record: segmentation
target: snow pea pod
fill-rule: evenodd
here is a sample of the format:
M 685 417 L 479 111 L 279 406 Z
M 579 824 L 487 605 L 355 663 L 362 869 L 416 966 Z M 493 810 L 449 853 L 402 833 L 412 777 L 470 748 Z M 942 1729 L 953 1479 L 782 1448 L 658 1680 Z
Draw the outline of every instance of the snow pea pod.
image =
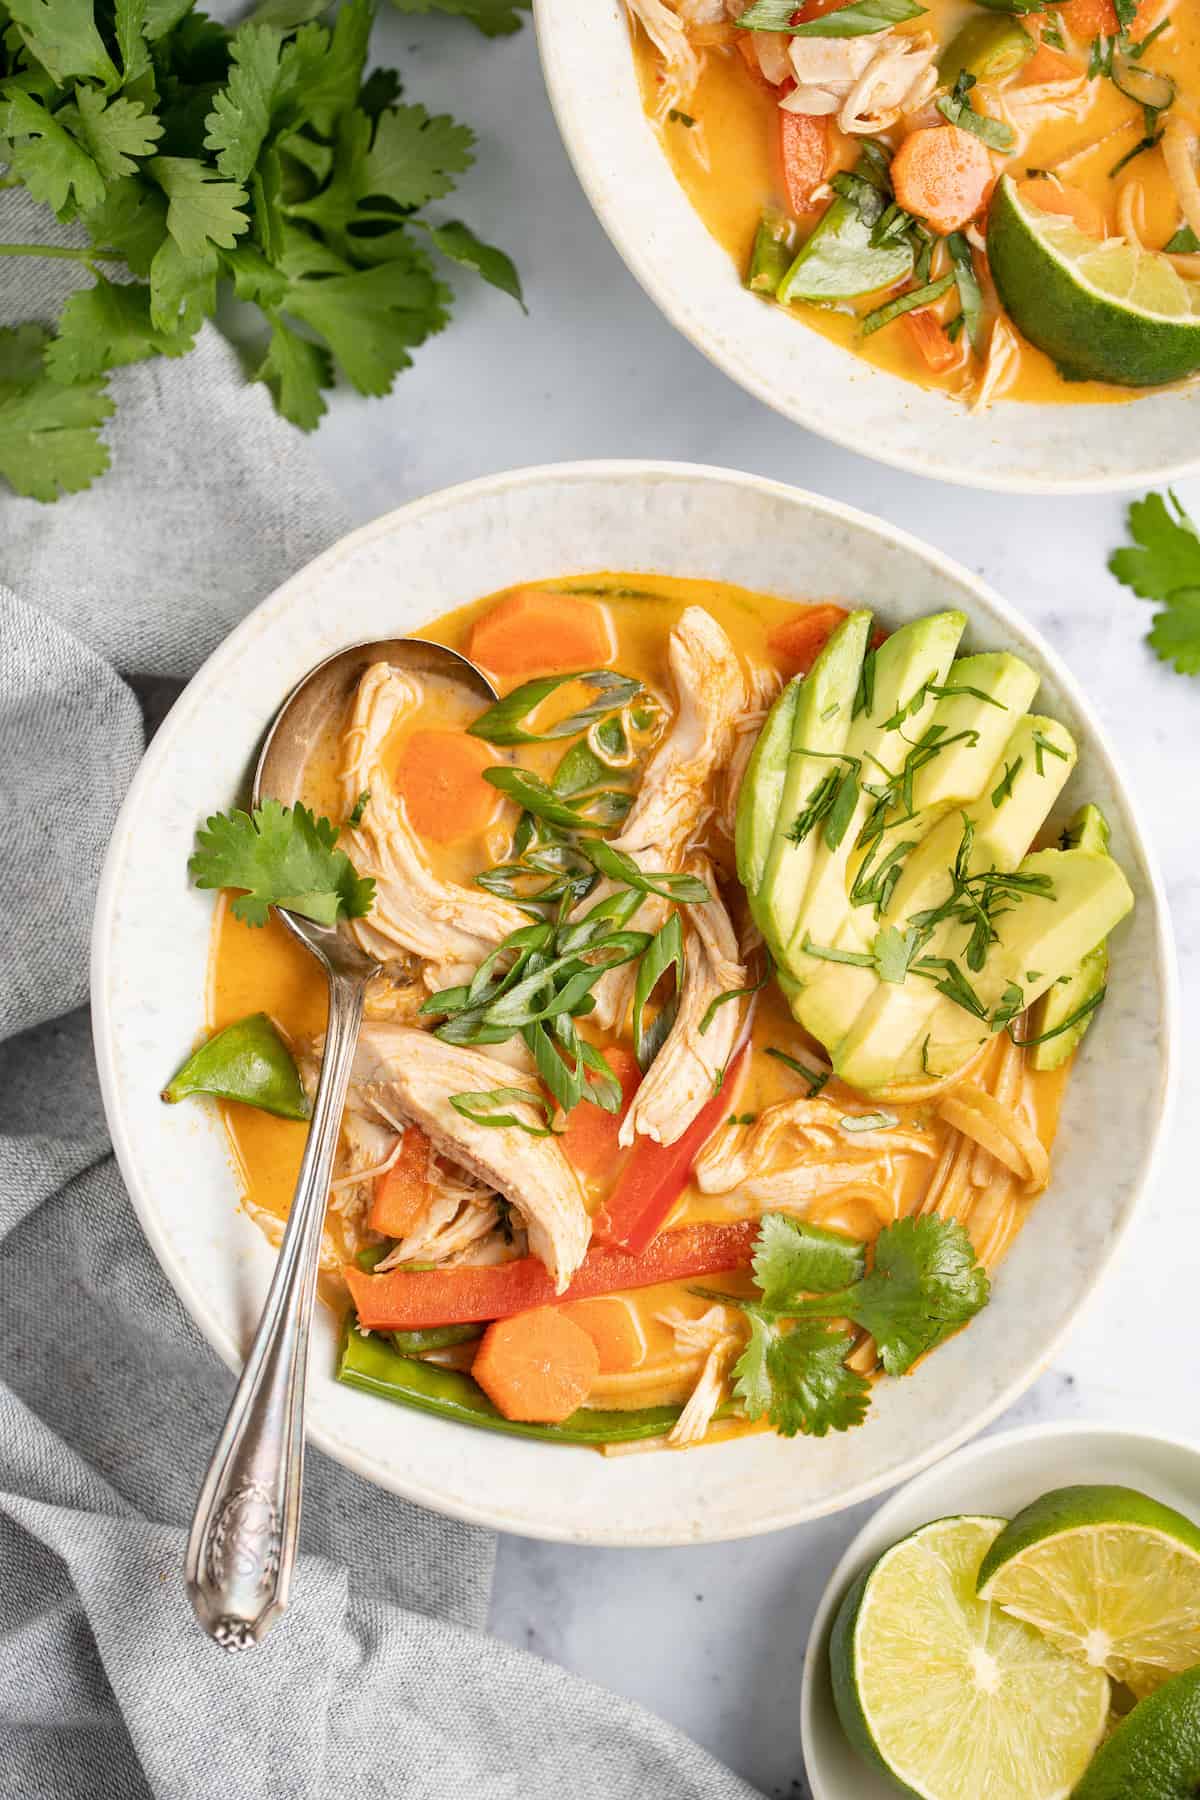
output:
M 247 1104 L 286 1119 L 308 1120 L 311 1110 L 292 1055 L 267 1015 L 260 1012 L 239 1020 L 217 1033 L 191 1055 L 162 1092 L 162 1100 L 172 1104 L 192 1094 L 205 1093 Z
M 516 1422 L 503 1417 L 468 1375 L 402 1355 L 379 1335 L 363 1336 L 348 1318 L 337 1365 L 337 1380 L 351 1387 L 455 1421 L 538 1440 L 586 1445 L 632 1441 L 665 1435 L 678 1420 L 681 1407 L 662 1406 L 633 1410 L 595 1410 L 583 1408 L 559 1425 Z
M 450 1324 L 448 1325 L 393 1332 L 389 1334 L 392 1344 L 400 1354 L 408 1357 L 421 1356 L 428 1352 L 448 1348 L 480 1337 L 485 1329 L 481 1324 Z

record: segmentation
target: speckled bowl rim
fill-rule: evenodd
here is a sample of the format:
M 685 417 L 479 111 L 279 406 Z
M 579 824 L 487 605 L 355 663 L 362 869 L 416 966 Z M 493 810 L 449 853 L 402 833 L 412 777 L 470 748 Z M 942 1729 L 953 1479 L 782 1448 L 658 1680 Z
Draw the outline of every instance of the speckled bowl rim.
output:
M 1200 1516 L 1200 1441 L 1092 1421 L 1048 1421 L 982 1436 L 900 1487 L 864 1524 L 843 1553 L 821 1596 L 806 1645 L 801 1694 L 801 1735 L 806 1771 L 814 1800 L 881 1800 L 895 1791 L 856 1757 L 842 1740 L 827 1681 L 828 1641 L 836 1611 L 853 1580 L 892 1544 L 948 1511 L 938 1497 L 938 1484 L 978 1470 L 982 1488 L 994 1465 L 1022 1464 L 1030 1452 L 1061 1445 L 1063 1466 L 1058 1477 L 1036 1477 L 1023 1505 L 1055 1487 L 1079 1482 L 1079 1449 L 1088 1440 L 1123 1466 L 1122 1483 L 1138 1488 L 1146 1480 L 1151 1491 L 1159 1477 L 1143 1473 L 1148 1451 L 1165 1453 L 1191 1465 L 1197 1488 L 1191 1516 Z M 822 1729 L 832 1723 L 840 1759 L 843 1753 L 851 1786 L 830 1772 L 817 1738 L 818 1717 Z M 951 1503 L 949 1512 L 995 1513 L 997 1503 L 984 1491 L 977 1502 Z
M 773 410 L 836 444 L 907 472 L 990 491 L 1040 494 L 1120 491 L 1177 478 L 1200 467 L 1200 377 L 1183 388 L 1142 394 L 1124 404 L 996 405 L 975 416 L 937 390 L 927 390 L 871 365 L 746 290 L 731 259 L 709 234 L 675 177 L 641 105 L 623 0 L 533 0 L 536 33 L 547 90 L 566 150 L 594 212 L 627 267 L 671 324 L 723 372 Z
M 732 1513 L 713 1517 L 701 1475 L 706 1457 L 728 1457 L 765 1442 L 791 1451 L 780 1439 L 749 1438 L 686 1456 L 598 1458 L 594 1452 L 498 1436 L 387 1406 L 387 1451 L 347 1441 L 366 1428 L 344 1410 L 373 1402 L 337 1385 L 317 1354 L 310 1369 L 310 1441 L 367 1479 L 412 1500 L 468 1521 L 543 1539 L 602 1545 L 667 1546 L 752 1536 L 841 1510 L 913 1476 L 972 1436 L 1013 1402 L 1050 1361 L 1124 1239 L 1160 1152 L 1176 1079 L 1177 979 L 1163 891 L 1152 851 L 1137 829 L 1134 804 L 1103 733 L 1073 678 L 1038 635 L 969 571 L 902 531 L 841 504 L 750 474 L 700 466 L 638 460 L 550 465 L 494 475 L 418 499 L 348 535 L 265 599 L 214 652 L 179 698 L 146 753 L 119 816 L 101 877 L 92 941 L 93 1030 L 103 1100 L 120 1168 L 150 1246 L 199 1329 L 230 1367 L 237 1369 L 274 1257 L 239 1205 L 220 1121 L 196 1108 L 191 1130 L 220 1135 L 228 1190 L 204 1197 L 226 1256 L 250 1260 L 252 1276 L 218 1295 L 198 1283 L 179 1240 L 187 1234 L 161 1189 L 195 1179 L 181 1144 L 155 1173 L 144 1157 L 147 1126 L 133 1127 L 130 1114 L 161 1086 L 163 1051 L 147 1056 L 146 1039 L 113 987 L 119 948 L 150 891 L 158 920 L 161 886 L 146 883 L 146 845 L 166 833 L 156 786 L 209 750 L 197 716 L 254 647 L 255 668 L 243 671 L 244 701 L 263 731 L 286 686 L 265 695 L 258 674 L 265 648 L 288 630 L 289 618 L 332 598 L 326 587 L 352 559 L 392 535 L 435 527 L 452 560 L 455 513 L 486 507 L 504 522 L 529 505 L 532 537 L 554 510 L 554 496 L 582 486 L 590 505 L 598 488 L 605 533 L 617 537 L 633 493 L 649 486 L 657 509 L 641 529 L 652 536 L 670 503 L 736 506 L 739 523 L 752 499 L 795 515 L 797 529 L 817 516 L 884 553 L 905 552 L 960 591 L 962 602 L 989 633 L 1027 649 L 1059 695 L 1131 831 L 1126 854 L 1136 862 L 1151 914 L 1152 966 L 1139 973 L 1152 984 L 1160 1050 L 1138 1123 L 1142 1132 L 1122 1208 L 1072 1307 L 1035 1349 L 1014 1357 L 1007 1381 L 952 1429 L 933 1429 L 911 1451 L 819 1498 L 799 1501 L 781 1472 L 759 1487 L 743 1476 Z M 173 908 L 201 903 L 182 873 L 187 848 L 178 845 L 163 876 Z M 197 1004 L 172 1042 L 185 1045 L 202 1024 L 204 969 L 194 969 Z M 703 574 L 697 553 L 683 546 L 662 573 Z M 432 1479 L 421 1463 L 431 1458 L 475 1474 Z M 522 538 L 517 553 L 533 579 L 540 552 Z M 561 1494 L 568 1486 L 588 1496 L 563 1519 Z M 607 1481 L 587 1476 L 579 1457 L 613 1473 Z M 430 1447 L 429 1429 L 458 1436 Z M 654 1464 L 682 1472 L 648 1475 Z

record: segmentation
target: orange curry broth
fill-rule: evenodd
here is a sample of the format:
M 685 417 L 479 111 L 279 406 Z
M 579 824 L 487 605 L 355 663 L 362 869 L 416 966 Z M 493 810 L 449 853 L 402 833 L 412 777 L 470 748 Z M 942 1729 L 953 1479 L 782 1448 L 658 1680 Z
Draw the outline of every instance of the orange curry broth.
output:
M 613 664 L 669 701 L 672 696 L 666 658 L 669 630 L 688 604 L 701 604 L 716 617 L 749 663 L 775 663 L 766 634 L 796 611 L 792 603 L 720 583 L 631 574 L 600 574 L 538 584 L 555 591 L 603 586 L 637 590 L 639 597 L 607 599 L 617 646 Z M 227 895 L 218 897 L 209 970 L 208 1021 L 214 1031 L 253 1011 L 266 1011 L 296 1040 L 309 1040 L 324 1029 L 326 1006 L 323 980 L 314 961 L 273 915 L 264 928 L 251 928 L 234 919 Z M 251 1212 L 286 1218 L 307 1128 L 236 1103 L 221 1104 L 238 1178 Z M 707 1304 L 690 1293 L 695 1279 L 635 1291 L 630 1296 L 648 1340 L 645 1363 L 631 1374 L 603 1377 L 594 1395 L 597 1404 L 634 1407 L 679 1401 L 687 1395 L 655 1381 L 654 1368 L 673 1359 L 673 1334 L 653 1316 L 671 1305 L 699 1315 Z M 804 1083 L 779 1061 L 762 1053 L 769 1044 L 805 1059 L 805 1041 L 773 983 L 758 996 L 752 1039 L 756 1051 L 728 1099 L 730 1113 L 756 1111 L 805 1091 Z M 502 859 L 518 809 L 503 800 L 494 826 L 469 842 L 427 847 L 431 865 L 444 877 L 467 882 L 481 869 Z M 339 818 L 336 733 L 316 750 L 305 783 L 305 799 L 319 812 Z M 410 730 L 464 724 L 478 712 L 477 701 L 464 710 L 460 691 L 433 693 L 416 717 L 396 729 L 396 759 Z M 736 1194 L 703 1195 L 689 1185 L 668 1223 L 723 1221 L 739 1217 Z M 435 620 L 419 634 L 464 650 L 472 621 L 501 596 L 493 595 Z M 1049 1148 L 1056 1126 L 1064 1073 L 1031 1076 L 1038 1131 Z M 900 1214 L 917 1204 L 933 1166 L 932 1159 L 900 1157 Z M 879 1231 L 879 1219 L 863 1204 L 841 1204 L 835 1224 L 869 1240 Z M 919 1122 L 940 1145 L 945 1129 L 927 1107 L 889 1103 L 906 1127 Z M 547 777 L 565 748 L 559 743 L 522 748 L 522 761 Z M 322 1294 L 338 1311 L 345 1307 L 345 1290 L 338 1278 L 322 1277 Z M 583 1183 L 593 1212 L 613 1185 L 610 1181 Z M 727 875 L 732 867 L 732 848 L 719 837 L 713 848 Z M 749 1276 L 722 1276 L 720 1285 L 734 1289 Z M 849 1092 L 834 1080 L 824 1091 L 831 1099 Z M 496 761 L 514 759 L 514 753 L 497 748 Z
M 740 278 L 748 270 L 756 229 L 765 208 L 788 211 L 779 154 L 779 111 L 775 91 L 751 72 L 735 47 L 707 50 L 705 70 L 687 108 L 703 135 L 677 121 L 653 119 L 661 85 L 660 59 L 639 28 L 635 29 L 635 53 L 644 106 L 651 117 L 675 175 L 712 236 L 731 254 Z M 1145 243 L 1161 249 L 1180 225 L 1178 203 L 1159 149 L 1145 152 L 1112 180 L 1109 171 L 1145 131 L 1142 109 L 1108 81 L 1094 82 L 1091 103 L 1083 118 L 1051 116 L 1031 133 L 1026 148 L 1007 166 L 1014 175 L 1052 166 L 1086 144 L 1096 145 L 1063 176 L 1101 203 L 1110 232 L 1115 232 L 1120 188 L 1131 182 L 1142 185 L 1145 208 Z M 958 394 L 971 388 L 969 365 L 934 374 L 901 324 L 894 324 L 864 339 L 859 335 L 855 311 L 797 304 L 797 319 L 874 365 L 920 385 Z M 1128 402 L 1137 392 L 1100 383 L 1064 381 L 1047 356 L 1022 339 L 1016 375 L 1001 397 L 1032 403 Z M 1174 78 L 1184 107 L 1189 94 L 1200 99 L 1200 9 L 1188 0 L 1175 0 L 1171 29 L 1151 47 L 1144 65 Z M 926 14 L 900 31 L 931 31 L 944 46 L 967 19 L 988 16 L 964 0 L 925 0 Z M 849 168 L 856 158 L 855 139 L 844 139 L 839 163 Z

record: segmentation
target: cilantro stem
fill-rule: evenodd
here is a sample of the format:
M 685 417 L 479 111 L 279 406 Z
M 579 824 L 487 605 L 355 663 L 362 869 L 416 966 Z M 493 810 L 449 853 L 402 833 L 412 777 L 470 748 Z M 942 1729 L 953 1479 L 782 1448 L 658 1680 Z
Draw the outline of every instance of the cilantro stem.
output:
M 0 255 L 38 257 L 91 263 L 97 260 L 126 262 L 125 256 L 116 249 L 88 247 L 81 248 L 36 244 L 0 244 Z

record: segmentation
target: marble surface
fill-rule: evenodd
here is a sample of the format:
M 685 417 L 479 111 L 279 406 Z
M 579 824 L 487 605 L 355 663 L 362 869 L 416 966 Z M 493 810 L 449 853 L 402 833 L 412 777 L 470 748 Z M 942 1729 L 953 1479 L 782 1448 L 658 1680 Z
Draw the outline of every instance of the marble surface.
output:
M 1196 1437 L 1193 1321 L 1200 1232 L 1189 1130 L 1200 1106 L 1200 748 L 1200 680 L 1186 681 L 1157 663 L 1143 642 L 1151 611 L 1108 577 L 1104 558 L 1124 533 L 1120 498 L 995 498 L 890 472 L 824 443 L 762 409 L 671 331 L 625 270 L 586 205 L 563 153 L 541 84 L 532 32 L 490 47 L 457 23 L 388 17 L 377 28 L 376 57 L 402 64 L 407 95 L 437 110 L 461 109 L 482 136 L 480 161 L 455 200 L 455 212 L 511 251 L 520 266 L 530 307 L 527 319 L 504 297 L 462 281 L 454 328 L 425 348 L 386 401 L 337 395 L 315 445 L 358 522 L 442 485 L 512 466 L 595 456 L 650 455 L 744 467 L 853 503 L 906 527 L 979 572 L 1032 619 L 1082 679 L 1124 759 L 1165 874 L 1179 945 L 1183 986 L 1183 1083 L 1172 1140 L 1131 1241 L 1053 1366 L 1002 1423 L 1078 1417 Z M 798 1695 L 804 1643 L 818 1594 L 865 1508 L 745 1544 L 658 1552 L 582 1551 L 507 1537 L 501 1542 L 492 1617 L 497 1633 L 644 1702 L 675 1722 L 774 1798 L 806 1796 L 799 1744 Z M 1200 478 L 1179 487 L 1200 518 Z

